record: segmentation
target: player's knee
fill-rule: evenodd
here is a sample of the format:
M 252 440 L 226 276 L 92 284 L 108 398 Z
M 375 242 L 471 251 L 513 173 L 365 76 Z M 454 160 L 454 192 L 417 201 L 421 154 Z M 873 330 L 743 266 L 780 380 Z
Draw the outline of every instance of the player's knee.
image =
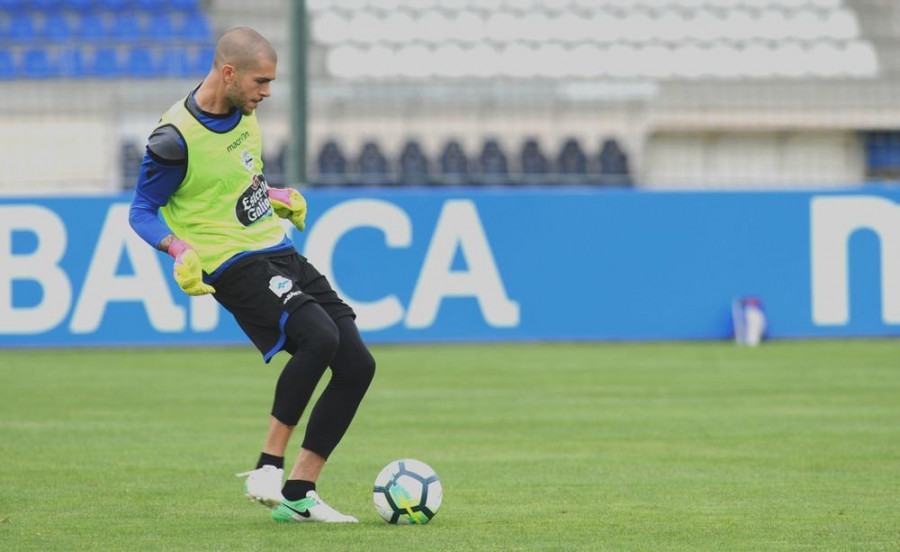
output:
M 362 396 L 368 388 L 374 377 L 376 367 L 376 363 L 374 358 L 365 346 L 356 347 L 342 371 L 341 378 L 345 381 L 348 386 L 358 389 Z
M 302 343 L 303 349 L 319 354 L 330 359 L 334 356 L 338 349 L 340 342 L 340 335 L 337 327 L 330 318 L 326 318 L 319 321 L 314 325 L 309 327 L 304 333 L 305 338 Z
M 364 349 L 360 359 L 359 370 L 358 368 L 359 374 L 358 376 L 360 384 L 363 384 L 367 388 L 371 382 L 373 380 L 376 368 L 376 362 L 374 358 L 368 350 L 369 349 Z
M 329 360 L 334 356 L 338 349 L 340 342 L 340 333 L 336 323 L 316 304 L 308 303 L 290 316 L 285 327 L 287 336 L 295 343 L 297 350 L 315 354 Z

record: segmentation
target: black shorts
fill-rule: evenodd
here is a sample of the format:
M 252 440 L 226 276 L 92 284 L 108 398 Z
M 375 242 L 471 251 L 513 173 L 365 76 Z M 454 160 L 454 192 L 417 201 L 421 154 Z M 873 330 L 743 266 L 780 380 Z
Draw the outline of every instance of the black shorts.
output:
M 238 324 L 263 355 L 266 363 L 280 350 L 294 350 L 294 345 L 284 332 L 284 325 L 290 313 L 309 301 L 317 301 L 333 320 L 348 316 L 355 317 L 354 310 L 340 299 L 327 280 L 306 258 L 293 251 L 253 255 L 239 259 L 223 271 L 213 284 L 216 289 L 215 299 L 234 316 Z

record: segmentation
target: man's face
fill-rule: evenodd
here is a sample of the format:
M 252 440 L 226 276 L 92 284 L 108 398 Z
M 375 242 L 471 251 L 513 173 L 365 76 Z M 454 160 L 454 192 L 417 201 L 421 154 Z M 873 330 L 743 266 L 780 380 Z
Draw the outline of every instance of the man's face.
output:
M 234 70 L 232 80 L 227 84 L 226 98 L 231 105 L 240 110 L 245 115 L 251 114 L 261 101 L 270 96 L 270 84 L 275 78 L 277 63 L 261 55 L 256 64 L 243 70 Z

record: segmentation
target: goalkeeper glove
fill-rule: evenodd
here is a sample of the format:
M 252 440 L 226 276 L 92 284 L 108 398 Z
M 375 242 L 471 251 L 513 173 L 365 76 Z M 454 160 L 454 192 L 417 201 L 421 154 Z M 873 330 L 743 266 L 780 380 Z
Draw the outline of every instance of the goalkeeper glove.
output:
M 174 270 L 174 278 L 183 291 L 187 294 L 193 296 L 215 293 L 215 289 L 202 281 L 202 269 L 200 260 L 196 250 L 183 240 L 176 240 L 168 247 L 168 253 L 175 259 Z
M 283 189 L 269 188 L 268 193 L 271 205 L 277 216 L 284 218 L 289 219 L 296 228 L 302 232 L 305 228 L 305 219 L 307 211 L 307 206 L 305 198 L 295 189 L 287 188 Z

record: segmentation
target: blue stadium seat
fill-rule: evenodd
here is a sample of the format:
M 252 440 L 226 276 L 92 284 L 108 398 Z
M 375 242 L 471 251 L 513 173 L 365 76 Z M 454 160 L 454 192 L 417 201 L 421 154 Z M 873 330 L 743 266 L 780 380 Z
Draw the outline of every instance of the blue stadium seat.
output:
M 191 58 L 190 70 L 191 74 L 200 75 L 205 75 L 210 69 L 212 65 L 214 54 L 214 47 L 201 47 L 196 49 Z
M 28 0 L 0 0 L 0 13 L 13 14 L 26 9 L 30 6 Z
M 405 145 L 399 160 L 399 184 L 410 186 L 421 186 L 429 183 L 429 161 L 422 151 L 419 143 L 415 140 L 409 140 Z
M 446 143 L 440 158 L 441 174 L 441 179 L 444 184 L 453 185 L 460 185 L 468 183 L 469 164 L 466 155 L 458 141 L 451 140 Z
M 47 14 L 48 14 L 64 9 L 63 0 L 32 0 L 31 5 L 32 9 Z
M 866 167 L 870 176 L 895 180 L 900 172 L 900 132 L 894 131 L 871 131 L 864 133 L 864 138 L 866 162 Z
M 168 12 L 163 11 L 152 14 L 145 28 L 145 36 L 150 39 L 159 42 L 170 42 L 176 35 L 171 16 Z
M 263 163 L 266 180 L 269 186 L 276 188 L 284 188 L 286 184 L 286 164 L 288 148 L 288 143 L 284 141 L 274 157 L 270 158 L 264 151 L 263 156 Z
M 144 152 L 144 148 L 133 140 L 124 140 L 121 146 L 120 156 L 121 166 L 121 188 L 125 190 L 129 190 L 134 188 L 138 179 L 141 165 L 143 160 Z
M 188 13 L 198 12 L 200 8 L 198 0 L 170 0 L 168 1 L 170 9 L 181 12 Z
M 381 151 L 377 143 L 372 141 L 369 141 L 364 144 L 356 165 L 359 177 L 358 184 L 366 186 L 382 186 L 390 183 L 389 168 L 389 164 L 387 159 Z
M 160 0 L 133 0 L 133 4 L 136 9 L 144 11 L 148 13 L 155 13 L 163 11 L 168 7 L 166 5 L 168 2 Z
M 125 42 L 132 42 L 137 41 L 142 37 L 143 31 L 141 20 L 134 12 L 123 12 L 115 14 L 110 31 L 110 37 L 118 41 Z
M 346 184 L 346 159 L 341 150 L 339 145 L 333 140 L 328 140 L 323 145 L 317 157 L 317 165 L 318 173 L 313 182 L 316 186 L 338 186 Z
M 489 185 L 503 184 L 509 183 L 508 172 L 508 162 L 505 154 L 501 149 L 498 142 L 494 139 L 487 139 L 484 144 L 483 148 L 478 160 L 478 176 L 477 183 Z
M 41 29 L 41 37 L 52 42 L 66 42 L 72 38 L 72 32 L 68 18 L 61 13 L 54 13 L 47 16 Z
M 198 12 L 187 14 L 184 18 L 181 25 L 177 31 L 178 36 L 182 39 L 189 41 L 208 43 L 212 40 L 213 34 L 208 19 L 204 14 Z
M 13 79 L 17 77 L 16 63 L 14 54 L 11 50 L 5 49 L 0 49 L 0 80 L 4 80 Z
M 58 67 L 54 60 L 46 49 L 37 47 L 26 50 L 23 54 L 21 72 L 24 77 L 38 79 L 48 78 L 58 76 Z
M 97 0 L 97 4 L 99 9 L 107 11 L 118 12 L 134 9 L 134 6 L 131 0 Z
M 157 65 L 155 60 L 153 51 L 146 47 L 136 46 L 129 49 L 126 58 L 125 72 L 127 76 L 138 78 L 151 78 L 157 76 Z
M 157 70 L 160 76 L 175 78 L 180 78 L 189 76 L 194 74 L 191 69 L 191 62 L 188 51 L 180 47 L 168 47 L 163 49 L 160 55 Z
M 37 39 L 36 22 L 29 12 L 13 14 L 9 19 L 6 31 L 6 35 L 9 40 L 16 42 L 31 42 Z
M 58 59 L 59 72 L 60 76 L 70 78 L 83 78 L 86 74 L 86 69 L 84 59 L 84 52 L 82 48 L 77 46 L 64 48 L 59 52 Z
M 80 17 L 76 34 L 81 41 L 91 42 L 101 41 L 107 38 L 106 23 L 105 17 L 101 14 L 93 13 L 84 14 Z
M 542 184 L 546 182 L 549 169 L 549 164 L 548 160 L 541 150 L 538 141 L 533 138 L 529 138 L 524 142 L 520 157 L 520 161 L 522 176 L 520 181 L 524 184 L 531 185 Z
M 565 141 L 557 158 L 557 172 L 562 175 L 577 177 L 578 176 L 587 174 L 587 158 L 577 140 L 573 138 L 570 138 Z
M 90 12 L 96 8 L 96 4 L 95 0 L 64 0 L 62 9 L 66 11 L 82 14 Z
M 122 73 L 121 66 L 119 62 L 119 53 L 115 48 L 109 47 L 101 47 L 94 52 L 88 71 L 90 75 L 102 78 L 115 78 L 120 77 Z
M 631 185 L 630 171 L 627 156 L 620 146 L 617 140 L 609 138 L 604 140 L 599 156 L 600 176 L 600 183 L 607 185 L 626 186 Z

